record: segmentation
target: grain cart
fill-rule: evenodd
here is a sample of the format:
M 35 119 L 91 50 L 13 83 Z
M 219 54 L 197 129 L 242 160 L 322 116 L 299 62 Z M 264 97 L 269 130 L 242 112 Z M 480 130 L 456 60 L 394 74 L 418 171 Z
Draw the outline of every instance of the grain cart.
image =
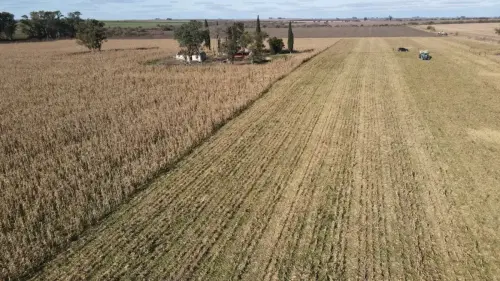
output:
M 427 50 L 423 50 L 422 52 L 422 49 L 419 53 L 419 59 L 424 60 L 430 60 L 431 58 L 430 54 L 429 56 L 429 51 Z

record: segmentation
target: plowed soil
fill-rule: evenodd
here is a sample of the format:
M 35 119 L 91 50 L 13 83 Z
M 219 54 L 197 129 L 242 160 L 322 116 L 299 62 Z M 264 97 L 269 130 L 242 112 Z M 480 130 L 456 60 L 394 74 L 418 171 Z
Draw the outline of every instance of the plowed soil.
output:
M 339 38 L 362 37 L 423 37 L 436 36 L 424 31 L 409 27 L 403 26 L 367 26 L 360 26 L 356 27 L 352 26 L 334 27 L 311 27 L 313 28 L 295 27 L 293 30 L 295 38 Z M 266 28 L 265 31 L 269 33 L 270 36 L 275 36 L 279 38 L 287 38 L 288 30 L 285 28 Z
M 111 280 L 115 279 L 166 280 L 493 280 L 500 275 L 500 190 L 500 122 L 500 83 L 496 74 L 500 73 L 500 64 L 489 56 L 478 56 L 468 51 L 468 47 L 450 38 L 367 38 L 361 39 L 343 39 L 273 86 L 267 94 L 177 165 L 174 170 L 163 176 L 95 228 L 91 229 L 64 253 L 46 265 L 34 279 L 55 280 Z M 431 50 L 432 61 L 418 61 L 416 51 L 424 48 Z M 399 53 L 391 51 L 396 46 L 409 46 L 411 53 Z

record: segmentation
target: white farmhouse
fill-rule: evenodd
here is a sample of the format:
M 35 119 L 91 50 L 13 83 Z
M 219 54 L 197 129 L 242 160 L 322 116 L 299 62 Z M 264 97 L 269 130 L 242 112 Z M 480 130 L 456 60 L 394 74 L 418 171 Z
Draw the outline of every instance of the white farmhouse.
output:
M 198 52 L 200 53 L 196 55 L 192 55 L 191 60 L 191 61 L 202 62 L 206 60 L 207 58 L 207 57 L 206 53 L 202 51 L 203 52 Z M 187 55 L 182 53 L 183 52 L 178 52 L 175 57 L 177 60 L 188 61 L 188 57 Z

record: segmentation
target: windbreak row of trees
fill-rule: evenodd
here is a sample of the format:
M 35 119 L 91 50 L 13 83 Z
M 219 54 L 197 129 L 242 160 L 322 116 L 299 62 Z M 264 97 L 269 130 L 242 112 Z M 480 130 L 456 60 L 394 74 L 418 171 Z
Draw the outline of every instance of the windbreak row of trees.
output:
M 13 40 L 15 34 L 18 29 L 30 39 L 51 40 L 62 38 L 76 38 L 78 44 L 82 45 L 92 50 L 101 50 L 102 42 L 106 40 L 106 31 L 104 27 L 104 23 L 100 21 L 92 19 L 85 20 L 81 18 L 81 13 L 77 11 L 68 13 L 65 17 L 60 11 L 33 11 L 28 15 L 23 15 L 20 21 L 16 21 L 13 14 L 6 12 L 0 12 L 0 39 L 4 38 L 8 40 Z
M 60 11 L 34 11 L 27 15 L 23 15 L 19 21 L 14 20 L 14 15 L 8 12 L 0 12 L 0 36 L 9 40 L 13 40 L 17 29 L 30 39 L 34 38 L 41 39 L 75 38 L 77 33 L 78 26 L 85 21 L 81 17 L 81 13 L 77 11 L 68 13 L 65 17 Z
M 17 23 L 14 18 L 14 15 L 10 13 L 6 12 L 1 12 L 0 15 L 0 38 L 4 37 L 9 40 L 12 40 L 17 28 Z
M 39 11 L 37 12 L 31 12 L 29 16 L 24 15 L 20 21 L 20 27 L 22 32 L 30 38 L 45 39 L 71 38 L 75 39 L 79 24 L 83 22 L 81 18 L 81 13 L 77 11 L 69 13 L 66 17 L 59 11 Z

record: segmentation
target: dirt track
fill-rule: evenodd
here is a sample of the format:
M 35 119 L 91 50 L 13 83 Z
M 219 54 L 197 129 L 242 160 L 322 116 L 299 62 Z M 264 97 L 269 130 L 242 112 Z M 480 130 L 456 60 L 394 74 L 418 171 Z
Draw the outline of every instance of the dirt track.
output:
M 500 125 L 497 120 L 500 113 L 500 83 L 495 75 L 500 73 L 500 64 L 487 56 L 476 56 L 458 41 L 438 38 L 341 39 L 332 47 L 278 83 L 251 108 L 229 123 L 170 172 L 108 218 L 97 228 L 91 229 L 65 253 L 47 265 L 36 279 L 76 279 L 227 280 L 237 279 L 246 280 L 383 280 L 492 280 L 500 275 L 499 193 L 500 179 Z M 418 61 L 415 50 L 429 48 L 435 57 L 431 62 Z M 395 46 L 409 46 L 412 52 L 403 54 L 390 51 Z

